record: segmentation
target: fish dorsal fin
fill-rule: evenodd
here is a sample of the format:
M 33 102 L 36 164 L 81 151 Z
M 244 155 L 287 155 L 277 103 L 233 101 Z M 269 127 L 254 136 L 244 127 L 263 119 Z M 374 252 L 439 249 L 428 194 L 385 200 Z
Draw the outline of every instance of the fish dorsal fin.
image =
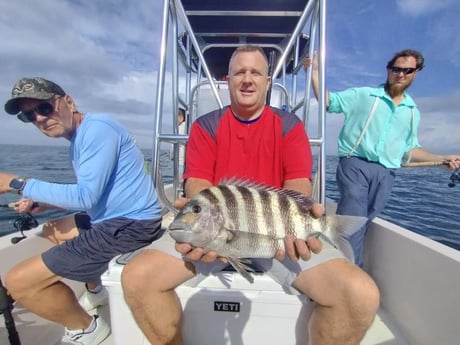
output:
M 281 194 L 294 199 L 296 203 L 303 207 L 304 209 L 309 210 L 311 209 L 314 203 L 314 200 L 303 194 L 295 191 L 283 189 L 280 189 L 279 192 Z
M 291 190 L 273 187 L 252 181 L 248 179 L 244 179 L 233 177 L 229 179 L 225 178 L 219 181 L 217 185 L 223 185 L 250 188 L 264 191 L 277 193 L 287 197 L 292 198 L 300 205 L 307 210 L 311 209 L 311 208 L 314 203 L 312 199 L 301 193 Z
M 279 189 L 265 185 L 264 184 L 255 182 L 248 179 L 243 179 L 235 177 L 231 177 L 233 178 L 225 178 L 219 181 L 217 185 L 218 186 L 230 186 L 241 187 L 250 188 L 258 190 L 272 191 L 276 191 Z

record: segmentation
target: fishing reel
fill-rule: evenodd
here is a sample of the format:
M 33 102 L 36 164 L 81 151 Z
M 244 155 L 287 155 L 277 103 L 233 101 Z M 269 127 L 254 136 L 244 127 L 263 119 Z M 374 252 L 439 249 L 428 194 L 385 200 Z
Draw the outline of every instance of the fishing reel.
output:
M 460 183 L 460 169 L 456 169 L 452 174 L 450 177 L 451 182 L 447 185 L 450 187 L 455 187 L 456 183 Z
M 27 236 L 24 235 L 24 231 L 26 231 L 36 227 L 39 225 L 37 220 L 33 216 L 33 215 L 27 212 L 27 213 L 22 214 L 16 218 L 13 222 L 13 225 L 16 230 L 20 231 L 21 235 L 16 237 L 11 238 L 11 244 L 15 244 L 21 241 L 27 237 Z

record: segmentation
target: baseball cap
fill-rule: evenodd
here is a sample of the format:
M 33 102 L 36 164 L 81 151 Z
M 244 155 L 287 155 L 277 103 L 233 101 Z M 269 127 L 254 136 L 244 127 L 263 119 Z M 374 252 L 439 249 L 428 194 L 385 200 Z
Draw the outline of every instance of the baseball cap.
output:
M 35 77 L 33 78 L 22 78 L 15 84 L 12 90 L 11 97 L 5 104 L 4 109 L 8 114 L 15 115 L 19 113 L 20 109 L 19 105 L 21 99 L 28 98 L 43 100 L 47 100 L 51 98 L 55 95 L 65 96 L 66 94 L 61 87 L 53 82 L 40 77 Z

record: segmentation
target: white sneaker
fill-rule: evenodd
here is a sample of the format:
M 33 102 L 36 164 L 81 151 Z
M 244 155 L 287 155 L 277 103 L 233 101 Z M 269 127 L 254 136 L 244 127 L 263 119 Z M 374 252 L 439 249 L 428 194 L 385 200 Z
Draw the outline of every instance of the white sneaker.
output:
M 110 332 L 110 328 L 108 324 L 98 315 L 93 315 L 96 325 L 95 329 L 91 332 L 87 332 L 87 333 L 83 330 L 71 330 L 65 329 L 65 334 L 61 341 L 61 345 L 97 345 L 101 343 L 109 336 Z
M 90 311 L 100 306 L 104 306 L 108 304 L 109 298 L 108 293 L 105 287 L 104 288 L 103 286 L 101 291 L 97 293 L 91 292 L 87 290 L 85 292 L 79 299 L 79 303 L 86 311 Z

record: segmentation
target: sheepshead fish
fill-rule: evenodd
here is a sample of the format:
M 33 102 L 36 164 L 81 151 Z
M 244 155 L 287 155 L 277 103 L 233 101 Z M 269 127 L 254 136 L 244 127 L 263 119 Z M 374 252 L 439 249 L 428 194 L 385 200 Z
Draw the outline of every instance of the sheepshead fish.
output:
M 341 250 L 348 259 L 353 262 L 353 251 L 345 237 L 354 233 L 366 222 L 366 218 L 360 217 L 333 215 L 326 215 L 319 218 L 314 217 L 309 213 L 314 201 L 300 193 L 288 190 L 273 188 L 246 181 L 231 181 L 232 184 L 214 186 L 204 190 L 191 199 L 187 203 L 179 212 L 169 226 L 169 233 L 175 241 L 189 243 L 193 246 L 203 248 L 205 252 L 213 250 L 217 252 L 219 256 L 226 257 L 232 266 L 247 279 L 252 282 L 254 278 L 247 272 L 248 268 L 245 264 L 247 258 L 273 258 L 277 250 L 284 249 L 284 238 L 288 233 L 296 238 L 305 239 L 311 236 L 315 236 L 327 241 Z

